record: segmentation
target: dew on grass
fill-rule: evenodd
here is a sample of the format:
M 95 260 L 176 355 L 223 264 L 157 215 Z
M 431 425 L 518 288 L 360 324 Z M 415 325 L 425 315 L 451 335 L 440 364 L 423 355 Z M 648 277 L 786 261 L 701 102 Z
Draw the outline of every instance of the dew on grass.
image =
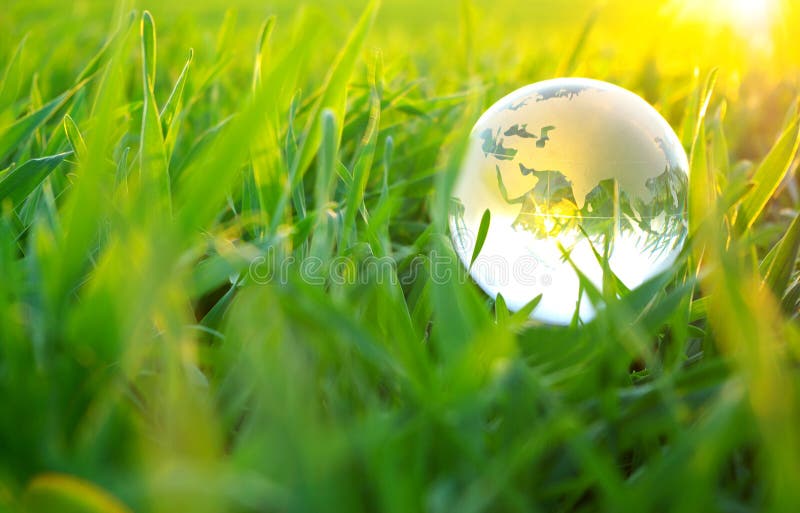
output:
M 602 282 L 602 261 L 607 261 L 611 270 L 630 289 L 668 268 L 678 255 L 687 234 L 686 208 L 688 184 L 688 159 L 674 131 L 657 111 L 636 94 L 609 83 L 588 79 L 560 78 L 525 86 L 498 101 L 480 118 L 473 129 L 471 144 L 454 188 L 450 225 L 454 246 L 465 266 L 470 264 L 483 212 L 490 210 L 490 225 L 479 256 L 470 268 L 471 277 L 493 298 L 500 292 L 511 310 L 519 309 L 540 293 L 543 297 L 531 317 L 553 324 L 568 324 L 577 310 L 583 322 L 592 319 L 596 309 L 581 290 L 576 267 L 599 288 Z

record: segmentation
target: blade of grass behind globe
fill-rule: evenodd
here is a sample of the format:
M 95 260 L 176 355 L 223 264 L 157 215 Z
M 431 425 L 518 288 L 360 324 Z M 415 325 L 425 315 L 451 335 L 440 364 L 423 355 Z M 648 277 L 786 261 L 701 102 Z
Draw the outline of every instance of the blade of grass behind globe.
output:
M 650 308 L 655 300 L 668 285 L 675 270 L 673 267 L 650 278 L 623 296 L 620 300 L 624 308 L 632 312 L 643 312 Z
M 508 308 L 504 299 L 501 293 L 498 293 L 495 299 L 495 304 L 494 308 L 495 312 L 495 323 L 499 325 L 504 326 L 508 322 L 510 315 Z
M 444 361 L 457 361 L 465 350 L 473 343 L 476 336 L 493 325 L 493 321 L 483 299 L 469 279 L 466 270 L 454 252 L 449 238 L 442 234 L 434 234 L 431 238 L 430 274 L 431 278 L 430 296 L 432 317 L 431 343 L 435 348 L 436 354 Z
M 603 279 L 602 289 L 598 288 L 583 271 L 578 268 L 568 251 L 564 248 L 560 247 L 563 257 L 573 269 L 577 276 L 581 286 L 594 306 L 604 305 L 603 314 L 597 317 L 595 323 L 610 323 L 609 329 L 615 335 L 609 339 L 613 340 L 629 354 L 631 358 L 643 358 L 649 367 L 654 367 L 655 361 L 655 356 L 649 345 L 648 325 L 642 322 L 641 311 L 627 308 L 630 303 L 626 302 L 624 296 L 620 300 L 617 282 L 624 288 L 623 294 L 630 295 L 631 293 L 604 262 L 608 262 L 592 245 L 592 249 L 604 273 L 609 273 L 609 277 Z M 651 319 L 652 325 L 661 320 Z M 659 283 L 656 279 L 647 285 Z M 661 328 L 662 323 L 655 328 Z
M 727 112 L 727 102 L 722 100 L 711 125 L 711 146 L 710 155 L 712 168 L 716 170 L 726 181 L 730 179 L 730 155 L 728 143 L 724 128 L 725 117 Z M 725 184 L 721 183 L 720 186 L 724 191 Z
M 597 249 L 588 234 L 582 226 L 579 226 L 579 230 L 589 241 L 589 246 L 598 265 L 602 271 L 602 277 L 601 290 L 604 296 L 608 299 L 614 299 L 621 294 L 627 294 L 631 291 L 628 288 L 610 267 L 609 256 L 612 247 L 610 242 L 611 236 L 605 237 L 603 244 L 604 246 L 602 255 Z
M 470 270 L 481 252 L 487 236 L 491 219 L 491 211 L 487 208 L 482 215 L 472 254 L 469 265 Z
M 712 172 L 708 164 L 705 123 L 702 119 L 698 125 L 699 132 L 693 143 L 690 158 L 690 180 L 688 204 L 689 228 L 689 236 L 695 234 L 703 223 L 712 223 L 718 220 L 709 216 L 709 205 L 713 204 L 715 193 Z M 703 248 L 696 244 L 694 256 L 695 262 L 699 262 L 702 254 Z
M 690 298 L 694 290 L 695 285 L 695 281 L 688 281 L 670 290 L 661 298 L 639 316 L 637 322 L 641 327 L 641 333 L 651 337 L 657 335 L 659 330 L 663 327 L 678 310 L 681 306 L 686 298 Z
M 718 68 L 712 68 L 709 72 L 702 90 L 699 97 L 699 103 L 697 112 L 694 120 L 692 134 L 692 141 L 696 141 L 697 139 L 703 132 L 701 125 L 705 123 L 706 118 L 713 93 L 716 85 L 718 74 Z
M 522 330 L 529 321 L 532 313 L 542 300 L 543 295 L 539 294 L 514 313 L 511 316 L 509 320 L 509 329 L 514 330 L 512 331 Z
M 679 130 L 679 135 L 683 148 L 688 152 L 691 148 L 694 142 L 697 114 L 699 112 L 701 91 L 700 86 L 700 70 L 696 67 L 693 72 L 691 86 L 686 101 Z

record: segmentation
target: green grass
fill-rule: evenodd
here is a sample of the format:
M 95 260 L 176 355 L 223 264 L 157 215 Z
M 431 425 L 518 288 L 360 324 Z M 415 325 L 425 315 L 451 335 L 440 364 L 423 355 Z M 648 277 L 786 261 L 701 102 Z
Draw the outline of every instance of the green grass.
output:
M 797 44 L 791 40 L 791 10 L 772 33 L 775 49 L 766 57 L 748 46 L 749 36 L 675 17 L 657 3 L 575 1 L 558 8 L 543 2 L 340 2 L 321 1 L 303 10 L 287 0 L 271 7 L 243 0 L 227 14 L 221 2 L 202 2 L 187 11 L 171 2 L 125 4 L 12 1 L 0 22 L 0 512 L 88 512 L 425 511 L 432 512 L 529 511 L 799 511 L 800 507 L 800 397 L 797 260 L 800 237 L 795 159 L 799 138 Z M 561 328 L 529 322 L 526 311 L 514 313 L 466 280 L 431 279 L 433 272 L 464 276 L 446 232 L 449 196 L 468 132 L 483 109 L 515 87 L 561 74 L 602 78 L 639 92 L 668 118 L 691 154 L 690 240 L 676 268 L 629 292 L 613 279 L 587 293 L 608 305 L 592 323 Z

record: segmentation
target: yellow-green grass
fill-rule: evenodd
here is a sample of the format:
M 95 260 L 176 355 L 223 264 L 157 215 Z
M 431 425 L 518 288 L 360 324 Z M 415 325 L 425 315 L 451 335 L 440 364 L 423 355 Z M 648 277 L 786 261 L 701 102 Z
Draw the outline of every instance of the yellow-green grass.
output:
M 678 2 L 411 1 L 359 2 L 236 2 L 126 2 L 13 0 L 0 19 L 0 511 L 150 512 L 373 511 L 401 512 L 556 511 L 799 511 L 800 507 L 800 397 L 797 258 L 800 234 L 795 156 L 798 144 L 796 5 L 775 0 L 771 26 L 743 28 L 721 11 L 684 9 Z M 469 279 L 433 280 L 432 271 L 464 277 L 446 232 L 449 196 L 468 132 L 482 111 L 505 93 L 530 82 L 562 75 L 588 76 L 620 84 L 648 99 L 675 127 L 691 159 L 690 238 L 675 268 L 630 292 L 609 274 L 601 291 L 585 282 L 588 296 L 607 305 L 593 322 L 560 328 L 533 323 L 482 293 Z

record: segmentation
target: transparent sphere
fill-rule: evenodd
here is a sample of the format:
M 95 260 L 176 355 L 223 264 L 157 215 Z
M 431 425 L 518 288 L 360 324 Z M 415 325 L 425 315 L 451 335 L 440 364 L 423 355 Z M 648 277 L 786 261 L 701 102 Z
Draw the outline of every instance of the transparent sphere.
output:
M 510 309 L 517 310 L 541 293 L 543 298 L 531 316 L 549 323 L 568 324 L 577 310 L 584 322 L 594 317 L 594 307 L 581 290 L 575 266 L 599 287 L 603 281 L 600 260 L 607 259 L 610 269 L 630 289 L 669 267 L 678 255 L 687 233 L 686 204 L 687 200 L 688 166 L 686 154 L 672 128 L 654 108 L 634 93 L 605 82 L 587 79 L 563 78 L 534 83 L 515 91 L 494 104 L 477 122 L 472 133 L 472 140 L 454 189 L 450 220 L 451 235 L 459 258 L 469 267 L 483 213 L 488 209 L 491 214 L 488 232 L 479 256 L 470 269 L 471 276 L 492 298 L 501 293 Z

